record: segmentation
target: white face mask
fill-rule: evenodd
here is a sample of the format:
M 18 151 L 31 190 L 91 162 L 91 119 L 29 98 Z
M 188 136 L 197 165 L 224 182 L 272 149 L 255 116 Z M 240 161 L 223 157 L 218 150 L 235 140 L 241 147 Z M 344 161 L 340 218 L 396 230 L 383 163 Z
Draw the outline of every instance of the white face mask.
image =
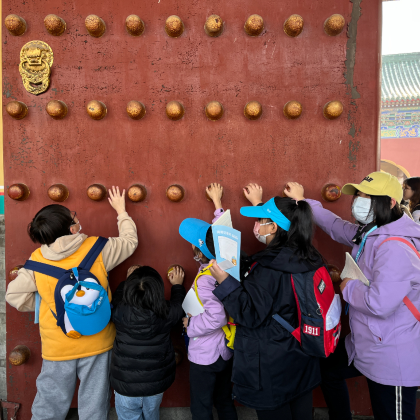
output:
M 374 216 L 373 212 L 370 212 L 371 204 L 371 199 L 363 197 L 356 197 L 353 203 L 352 208 L 352 213 L 356 220 L 363 224 L 369 224 L 374 220 Z
M 262 243 L 266 244 L 267 238 L 267 236 L 269 236 L 272 234 L 260 235 L 259 233 L 260 227 L 266 225 L 272 224 L 274 222 L 263 223 L 265 224 L 260 224 L 259 222 L 255 222 L 254 228 L 253 230 L 254 234 L 258 241 L 262 242 Z

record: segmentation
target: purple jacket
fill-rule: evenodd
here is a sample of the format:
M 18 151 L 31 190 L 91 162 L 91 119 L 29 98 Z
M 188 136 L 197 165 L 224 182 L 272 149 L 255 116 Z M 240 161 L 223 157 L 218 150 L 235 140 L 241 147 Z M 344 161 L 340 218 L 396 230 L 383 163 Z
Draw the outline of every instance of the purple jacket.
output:
M 204 312 L 191 318 L 187 330 L 187 334 L 190 338 L 188 350 L 188 357 L 191 362 L 202 365 L 209 365 L 217 361 L 220 356 L 225 360 L 229 360 L 233 354 L 226 346 L 225 341 L 225 334 L 222 328 L 227 322 L 227 316 L 223 305 L 217 297 L 212 293 L 216 286 L 216 281 L 211 275 L 203 275 L 197 281 L 197 287 L 199 296 L 204 308 Z M 213 223 L 223 214 L 223 210 L 215 210 Z M 200 266 L 199 271 L 206 267 L 208 264 Z M 195 286 L 193 282 L 192 288 Z
M 358 262 L 360 268 L 371 283 L 369 289 L 359 280 L 349 281 L 343 292 L 344 300 L 350 304 L 350 321 L 351 333 L 346 338 L 346 347 L 349 358 L 349 365 L 353 361 L 356 368 L 364 375 L 375 382 L 385 385 L 398 386 L 420 386 L 420 324 L 402 301 L 406 295 L 420 310 L 420 260 L 408 246 L 396 241 L 391 241 L 379 246 L 386 238 L 399 236 L 411 242 L 420 250 L 420 226 L 404 214 L 400 219 L 374 230 L 368 237 Z M 322 207 L 320 202 L 313 200 L 306 200 L 311 206 L 316 224 L 336 241 L 345 245 L 353 247 L 351 256 L 356 257 L 359 245 L 353 245 L 352 239 L 356 233 L 358 226 L 346 221 Z

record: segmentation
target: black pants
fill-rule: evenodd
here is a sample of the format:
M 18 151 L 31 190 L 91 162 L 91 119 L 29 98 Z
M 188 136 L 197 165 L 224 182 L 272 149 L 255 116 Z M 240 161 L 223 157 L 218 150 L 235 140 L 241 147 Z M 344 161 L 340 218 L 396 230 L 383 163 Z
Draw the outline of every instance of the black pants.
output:
M 291 401 L 285 405 L 275 410 L 256 410 L 258 418 L 258 420 L 312 420 L 312 391 L 298 398 Z
M 210 365 L 201 365 L 190 362 L 190 383 L 191 411 L 193 420 L 213 420 L 213 416 L 212 412 L 213 404 L 217 409 L 219 420 L 236 420 L 238 419 L 232 396 L 232 387 L 231 382 L 233 358 L 228 361 L 223 360 L 220 356 L 217 361 Z
M 344 340 L 341 340 L 336 350 L 331 356 L 326 359 L 321 359 L 321 366 L 322 382 L 321 386 L 329 411 L 329 416 L 330 420 L 352 420 L 348 390 L 345 379 L 361 376 L 363 375 L 354 367 L 353 363 L 348 367 L 348 359 L 344 344 Z M 415 414 L 416 404 L 416 395 L 417 387 L 392 386 L 379 384 L 367 378 L 372 408 L 375 420 L 416 420 Z

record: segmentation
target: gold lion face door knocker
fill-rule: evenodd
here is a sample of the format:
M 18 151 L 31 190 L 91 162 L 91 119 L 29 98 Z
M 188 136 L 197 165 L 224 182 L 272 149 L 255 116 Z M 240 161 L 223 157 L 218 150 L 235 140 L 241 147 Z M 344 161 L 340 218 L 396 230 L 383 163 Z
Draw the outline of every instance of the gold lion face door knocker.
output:
M 38 95 L 44 92 L 49 88 L 51 69 L 53 62 L 53 52 L 51 48 L 47 43 L 37 40 L 39 41 L 30 41 L 22 47 L 20 54 L 20 62 L 19 69 L 25 89 L 31 94 Z

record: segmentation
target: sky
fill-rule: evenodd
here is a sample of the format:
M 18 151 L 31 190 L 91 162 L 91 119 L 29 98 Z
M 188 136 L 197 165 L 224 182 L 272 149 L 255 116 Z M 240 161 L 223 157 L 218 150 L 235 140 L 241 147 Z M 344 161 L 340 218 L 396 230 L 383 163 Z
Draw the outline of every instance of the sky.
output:
M 416 52 L 420 52 L 420 0 L 402 0 L 398 1 L 391 1 L 383 2 L 382 52 L 382 55 Z

